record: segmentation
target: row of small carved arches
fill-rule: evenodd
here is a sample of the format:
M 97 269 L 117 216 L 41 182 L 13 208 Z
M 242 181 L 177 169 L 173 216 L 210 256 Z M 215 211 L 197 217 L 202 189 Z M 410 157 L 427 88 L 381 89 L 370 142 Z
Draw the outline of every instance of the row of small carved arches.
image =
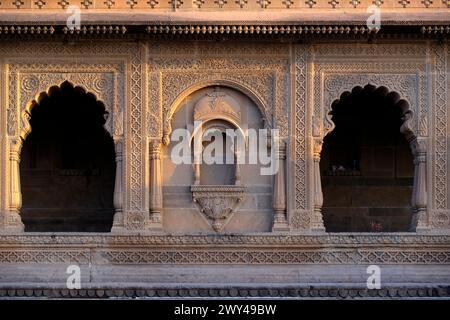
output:
M 144 298 L 205 297 L 258 297 L 262 298 L 285 297 L 323 298 L 328 297 L 337 299 L 360 298 L 410 298 L 414 297 L 419 298 L 428 297 L 439 298 L 450 297 L 450 287 L 446 286 L 424 287 L 394 287 L 379 289 L 341 288 L 316 288 L 312 287 L 306 288 L 293 287 L 287 288 L 276 288 L 271 287 L 265 288 L 244 287 L 238 288 L 197 288 L 193 287 L 179 288 L 155 288 L 149 289 L 129 288 L 125 289 L 103 288 L 78 289 L 56 288 L 51 289 L 29 288 L 8 288 L 0 289 L 0 297 L 5 298 L 19 298 L 29 297 L 52 298 L 92 298 L 96 299 L 101 298 L 127 298 L 131 299 L 140 298 Z
M 297 34 L 302 35 L 329 34 L 346 35 L 369 34 L 378 33 L 379 29 L 375 28 L 373 29 L 363 26 L 307 26 L 285 25 L 278 26 L 252 25 L 214 25 L 204 26 L 197 25 L 183 26 L 155 25 L 145 27 L 146 32 L 150 34 L 250 34 Z M 61 31 L 65 34 L 75 34 L 79 35 L 96 34 L 125 34 L 128 29 L 124 26 L 89 25 L 77 28 L 62 27 Z M 49 34 L 51 35 L 59 31 L 53 26 L 29 26 L 12 25 L 10 26 L 0 26 L 0 34 L 29 34 L 34 35 Z M 428 36 L 438 34 L 450 34 L 450 26 L 444 26 L 433 26 L 423 27 L 420 29 L 421 33 Z
M 94 4 L 94 0 L 83 0 L 79 2 L 78 1 L 71 4 L 69 0 L 61 0 L 56 3 L 63 9 L 67 9 L 71 5 L 79 6 L 85 9 L 91 9 L 94 7 L 98 7 Z M 241 9 L 245 8 L 248 4 L 249 0 L 214 0 L 215 6 L 220 9 L 233 2 Z M 186 0 L 170 0 L 166 3 L 172 8 L 179 8 L 184 4 Z M 263 9 L 269 8 L 272 4 L 272 0 L 255 0 L 259 7 Z M 144 0 L 148 7 L 152 9 L 159 8 L 161 0 Z M 116 6 L 117 0 L 106 0 L 102 2 L 102 7 L 110 9 Z M 343 2 L 342 0 L 331 0 L 326 2 L 332 9 L 340 7 Z M 36 0 L 32 2 L 36 8 L 41 9 L 47 7 L 47 2 L 43 0 Z M 438 0 L 423 0 L 419 2 L 425 7 L 428 8 L 439 2 Z M 289 9 L 295 5 L 295 0 L 282 0 L 281 2 L 285 8 Z M 18 9 L 24 8 L 25 2 L 21 0 L 15 0 L 10 3 Z M 404 8 L 410 7 L 411 3 L 411 0 L 398 0 L 397 3 Z M 140 4 L 138 0 L 127 0 L 126 4 L 132 9 Z M 193 0 L 192 3 L 199 9 L 205 5 L 206 1 L 204 0 Z M 317 4 L 318 0 L 307 0 L 303 2 L 310 8 L 314 8 Z M 361 4 L 361 0 L 350 0 L 348 3 L 354 8 L 356 8 Z M 371 4 L 381 7 L 385 4 L 385 0 L 373 0 Z M 450 9 L 450 0 L 442 0 L 442 3 Z M 3 4 L 0 1 L 0 6 Z

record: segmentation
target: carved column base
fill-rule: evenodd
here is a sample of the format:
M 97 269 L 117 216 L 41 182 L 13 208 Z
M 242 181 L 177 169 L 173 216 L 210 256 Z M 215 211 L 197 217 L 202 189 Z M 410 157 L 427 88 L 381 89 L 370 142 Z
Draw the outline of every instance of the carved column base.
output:
M 18 212 L 5 212 L 7 213 L 2 213 L 0 217 L 0 233 L 19 233 L 24 232 L 24 225 L 21 220 L 20 215 Z
M 145 228 L 147 232 L 156 232 L 158 233 L 163 232 L 162 217 L 161 211 L 151 211 L 150 213 L 150 217 L 145 223 Z
M 430 231 L 429 225 L 428 224 L 426 220 L 426 215 L 427 213 L 425 208 L 420 208 L 422 209 L 414 209 L 413 211 L 411 223 L 410 227 L 408 231 L 411 232 L 426 233 Z
M 273 224 L 272 229 L 273 232 L 277 232 L 290 231 L 289 225 L 285 217 L 286 217 L 284 209 L 279 211 L 275 211 L 275 215 Z
M 313 212 L 313 216 L 311 217 L 311 221 L 310 230 L 314 232 L 321 233 L 325 233 L 326 231 L 325 227 L 324 226 L 321 210 L 322 209 L 315 209 Z
M 114 216 L 113 225 L 111 231 L 111 233 L 124 233 L 126 230 L 125 226 L 124 228 L 123 217 L 123 213 L 121 212 L 116 212 Z

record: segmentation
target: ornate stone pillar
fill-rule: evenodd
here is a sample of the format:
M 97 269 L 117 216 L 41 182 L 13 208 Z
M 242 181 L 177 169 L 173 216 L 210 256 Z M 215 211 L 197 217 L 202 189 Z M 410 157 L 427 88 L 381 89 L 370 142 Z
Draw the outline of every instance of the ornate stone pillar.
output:
M 9 210 L 5 214 L 3 218 L 3 231 L 8 232 L 24 232 L 24 226 L 21 220 L 20 215 L 20 210 L 22 205 L 22 201 L 20 177 L 20 150 L 22 145 L 22 141 L 20 137 L 14 137 L 10 138 L 9 149 L 9 180 L 10 184 L 9 197 Z
M 427 215 L 427 187 L 426 164 L 426 157 L 427 145 L 425 139 L 415 138 L 415 137 L 409 142 L 414 156 L 414 184 L 412 196 L 412 206 L 413 214 L 410 231 L 425 231 L 429 229 Z
M 288 231 L 289 229 L 286 214 L 286 180 L 285 176 L 286 174 L 285 170 L 286 152 L 286 143 L 280 139 L 278 143 L 274 145 L 275 149 L 275 161 L 278 161 L 278 169 L 276 173 L 274 178 L 273 193 L 273 198 L 274 220 L 273 224 L 272 231 Z
M 163 206 L 162 187 L 161 164 L 161 142 L 158 140 L 151 140 L 149 145 L 150 159 L 150 215 L 148 223 L 146 225 L 146 229 L 153 231 L 162 231 L 162 212 Z
M 115 149 L 116 171 L 115 178 L 114 197 L 113 199 L 115 211 L 114 219 L 112 228 L 112 232 L 120 231 L 124 231 L 123 203 L 123 137 L 114 138 Z
M 323 144 L 323 140 L 317 138 L 313 140 L 313 171 L 314 177 L 313 181 L 314 185 L 314 191 L 313 214 L 311 220 L 311 225 L 310 227 L 312 231 L 317 231 L 324 232 L 325 230 L 323 222 L 322 212 L 323 200 L 323 195 L 321 183 L 320 162 L 321 153 Z

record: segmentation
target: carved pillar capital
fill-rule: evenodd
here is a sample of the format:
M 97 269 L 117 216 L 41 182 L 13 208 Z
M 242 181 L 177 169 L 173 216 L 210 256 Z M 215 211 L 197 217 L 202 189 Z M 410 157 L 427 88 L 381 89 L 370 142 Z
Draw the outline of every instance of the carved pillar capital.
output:
M 314 138 L 313 141 L 313 158 L 315 162 L 320 162 L 321 155 L 323 144 L 323 140 L 320 138 Z
M 428 142 L 427 142 L 426 138 L 418 138 L 414 137 L 409 140 L 409 142 L 414 158 L 414 162 L 426 162 L 426 158 Z
M 150 160 L 159 159 L 160 159 L 161 151 L 161 142 L 158 140 L 151 140 L 149 143 L 149 152 Z

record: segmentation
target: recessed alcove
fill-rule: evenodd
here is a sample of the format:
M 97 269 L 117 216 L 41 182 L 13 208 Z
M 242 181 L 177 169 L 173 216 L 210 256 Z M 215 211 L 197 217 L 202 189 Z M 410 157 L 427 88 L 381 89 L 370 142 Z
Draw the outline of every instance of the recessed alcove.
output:
M 329 232 L 392 232 L 409 231 L 412 215 L 411 201 L 413 189 L 414 175 L 413 155 L 407 140 L 400 131 L 406 102 L 394 92 L 389 92 L 388 88 L 368 85 L 363 88 L 357 86 L 350 92 L 346 92 L 332 104 L 332 120 L 337 127 L 325 137 L 321 157 L 321 172 L 324 201 L 322 209 L 325 228 Z
M 65 81 L 62 85 L 50 88 L 47 93 L 43 93 L 31 109 L 31 132 L 26 138 L 22 148 L 20 168 L 22 199 L 21 215 L 26 231 L 55 232 L 109 232 L 112 226 L 114 211 L 113 198 L 115 175 L 115 154 L 113 140 L 104 127 L 107 114 L 104 106 L 93 94 L 87 93 L 80 87 L 76 87 Z

